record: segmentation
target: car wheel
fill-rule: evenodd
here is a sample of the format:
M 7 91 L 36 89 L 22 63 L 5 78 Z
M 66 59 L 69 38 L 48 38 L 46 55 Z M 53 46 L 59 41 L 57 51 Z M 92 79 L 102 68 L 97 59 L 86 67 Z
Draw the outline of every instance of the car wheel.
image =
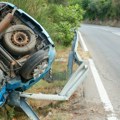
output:
M 13 54 L 18 55 L 22 55 L 28 53 L 35 47 L 36 43 L 36 37 L 34 32 L 28 27 L 24 25 L 14 25 L 10 27 L 6 30 L 4 37 L 4 42 L 7 49 Z
M 22 81 L 25 82 L 29 81 L 30 79 L 39 77 L 41 73 L 42 74 L 44 72 L 48 65 L 48 53 L 42 50 L 41 50 L 37 52 L 32 55 L 25 63 L 20 70 L 20 74 L 23 79 Z

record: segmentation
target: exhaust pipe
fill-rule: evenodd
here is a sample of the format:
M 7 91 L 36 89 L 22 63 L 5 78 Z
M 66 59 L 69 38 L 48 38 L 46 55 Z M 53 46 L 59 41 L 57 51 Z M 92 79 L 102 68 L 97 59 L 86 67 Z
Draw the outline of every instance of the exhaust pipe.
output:
M 0 34 L 2 32 L 9 27 L 10 23 L 13 19 L 14 14 L 17 9 L 18 8 L 14 8 L 12 12 L 13 13 L 8 13 L 0 23 Z

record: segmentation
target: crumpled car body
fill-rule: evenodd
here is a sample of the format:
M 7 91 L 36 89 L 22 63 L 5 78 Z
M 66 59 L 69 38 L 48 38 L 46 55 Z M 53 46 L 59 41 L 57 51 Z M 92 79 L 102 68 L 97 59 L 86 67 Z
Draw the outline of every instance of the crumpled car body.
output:
M 5 102 L 9 93 L 14 90 L 22 92 L 28 89 L 40 80 L 44 78 L 46 74 L 48 74 L 49 70 L 50 70 L 55 57 L 55 47 L 53 42 L 49 35 L 43 27 L 32 17 L 22 10 L 17 8 L 16 6 L 10 3 L 4 2 L 0 2 L 0 105 L 3 105 Z

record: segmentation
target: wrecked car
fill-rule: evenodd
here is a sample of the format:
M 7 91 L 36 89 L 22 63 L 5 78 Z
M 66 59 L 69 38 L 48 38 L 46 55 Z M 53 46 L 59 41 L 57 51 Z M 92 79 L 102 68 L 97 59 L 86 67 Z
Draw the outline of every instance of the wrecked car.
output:
M 49 71 L 54 60 L 55 56 L 55 49 L 54 44 L 48 33 L 46 31 L 36 20 L 22 10 L 17 8 L 16 6 L 10 3 L 4 2 L 0 2 L 0 105 L 2 106 L 5 102 L 7 98 L 9 92 L 14 91 L 12 90 L 19 91 L 24 91 L 28 89 L 37 82 L 41 79 L 45 77 L 45 76 Z

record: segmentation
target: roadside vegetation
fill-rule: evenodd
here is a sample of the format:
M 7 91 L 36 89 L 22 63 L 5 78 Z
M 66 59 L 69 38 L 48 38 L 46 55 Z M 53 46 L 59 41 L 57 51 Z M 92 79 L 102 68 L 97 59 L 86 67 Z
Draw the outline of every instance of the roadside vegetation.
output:
M 81 0 L 77 3 L 81 4 L 82 8 L 85 10 L 84 19 L 87 22 L 99 24 L 106 25 L 116 26 L 120 27 L 120 9 L 119 11 L 120 5 L 120 0 Z

